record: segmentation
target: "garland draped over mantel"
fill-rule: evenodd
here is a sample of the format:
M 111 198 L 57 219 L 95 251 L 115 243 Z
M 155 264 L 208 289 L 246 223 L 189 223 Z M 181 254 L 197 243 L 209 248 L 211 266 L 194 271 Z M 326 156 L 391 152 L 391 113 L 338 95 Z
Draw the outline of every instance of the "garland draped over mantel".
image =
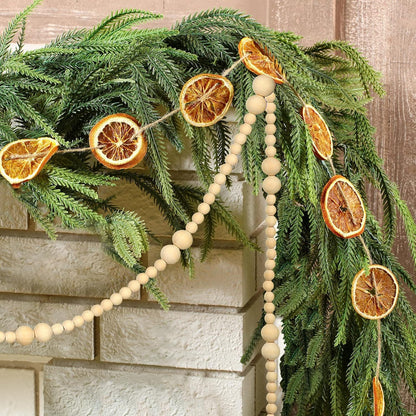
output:
M 355 314 L 350 289 L 360 268 L 368 275 L 373 264 L 382 265 L 394 274 L 401 285 L 416 293 L 416 284 L 390 251 L 396 234 L 397 212 L 403 220 L 413 259 L 416 264 L 416 225 L 395 184 L 388 179 L 374 145 L 374 130 L 367 117 L 365 105 L 371 100 L 370 91 L 383 95 L 378 75 L 355 49 L 343 41 L 320 42 L 309 48 L 299 47 L 297 35 L 274 31 L 235 11 L 221 8 L 187 17 L 170 29 L 133 29 L 138 24 L 161 16 L 141 10 L 120 10 L 93 28 L 69 31 L 38 50 L 24 51 L 24 36 L 27 16 L 42 0 L 37 0 L 11 22 L 0 37 L 0 149 L 24 138 L 53 137 L 62 149 L 51 158 L 37 176 L 11 191 L 51 238 L 56 238 L 55 224 L 72 229 L 87 228 L 101 236 L 105 250 L 117 261 L 138 274 L 136 280 L 84 314 L 54 327 L 42 324 L 33 335 L 28 329 L 1 335 L 9 343 L 28 335 L 42 341 L 87 322 L 126 299 L 143 284 L 167 308 L 167 299 L 157 286 L 156 274 L 169 264 L 180 260 L 193 276 L 190 234 L 203 224 L 202 260 L 209 254 L 217 223 L 222 223 L 243 244 L 256 249 L 218 197 L 218 185 L 231 183 L 228 175 L 241 152 L 244 178 L 256 192 L 268 192 L 266 214 L 269 229 L 278 223 L 277 235 L 269 233 L 265 279 L 265 311 L 242 362 L 248 362 L 261 335 L 267 341 L 263 350 L 269 375 L 268 414 L 277 412 L 273 400 L 273 361 L 278 353 L 271 345 L 277 334 L 270 325 L 272 311 L 282 316 L 286 348 L 281 364 L 284 393 L 283 415 L 351 416 L 382 415 L 380 409 L 372 409 L 380 388 L 370 389 L 375 373 L 384 389 L 385 415 L 408 415 L 400 400 L 400 389 L 403 384 L 416 400 L 416 318 L 402 289 L 397 295 L 395 309 L 379 323 Z M 147 152 L 140 170 L 110 170 L 94 160 L 89 151 L 75 152 L 88 146 L 90 130 L 110 114 L 127 114 L 146 127 Z M 184 84 L 198 74 L 222 74 L 224 70 L 234 89 L 233 105 L 242 129 L 231 146 L 231 132 L 224 119 L 203 128 L 190 125 L 178 109 Z M 115 186 L 127 181 L 150 195 L 174 233 L 173 244 L 163 247 L 160 262 L 146 269 L 139 261 L 154 236 L 139 216 L 113 204 L 112 198 L 100 198 L 99 186 Z M 342 238 L 330 232 L 319 202 L 323 189 L 335 172 L 346 178 L 363 203 L 365 226 L 360 238 Z M 254 76 L 243 63 L 247 55 L 239 56 L 238 46 L 242 38 L 253 38 L 279 65 L 280 75 L 272 99 L 266 94 L 269 103 L 259 106 L 252 101 Z M 311 128 L 301 114 L 306 105 L 317 110 L 333 138 L 333 154 L 328 158 L 316 157 Z M 201 187 L 173 183 L 169 170 L 169 153 L 181 151 L 189 146 Z M 382 227 L 367 205 L 367 183 L 381 193 L 384 214 Z M 268 158 L 280 158 L 279 168 L 262 165 L 265 150 Z M 251 115 L 267 111 L 267 118 L 246 116 L 247 109 Z M 17 47 L 10 46 L 17 35 Z

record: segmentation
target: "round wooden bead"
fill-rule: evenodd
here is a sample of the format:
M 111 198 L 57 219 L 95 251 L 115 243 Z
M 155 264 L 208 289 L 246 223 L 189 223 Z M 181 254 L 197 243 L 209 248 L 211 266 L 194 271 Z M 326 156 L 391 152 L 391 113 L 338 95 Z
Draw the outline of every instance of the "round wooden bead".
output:
M 264 274 L 264 279 L 268 281 L 274 280 L 273 279 L 275 275 L 273 271 L 274 270 L 265 270 L 263 276 Z
M 206 215 L 210 212 L 210 208 L 211 209 L 209 204 L 203 202 L 198 205 L 198 212 L 199 212 L 204 215 Z
M 256 115 L 255 115 L 251 113 L 246 113 L 244 117 L 244 122 L 251 125 L 255 123 L 256 119 Z
M 267 313 L 273 313 L 275 310 L 275 306 L 274 304 L 270 302 L 266 302 L 263 307 L 264 311 Z
M 249 124 L 245 123 L 239 126 L 239 132 L 247 136 L 251 133 L 252 129 L 252 126 Z
M 94 315 L 92 311 L 90 310 L 84 310 L 81 315 L 85 322 L 92 322 L 94 318 Z M 134 282 L 138 283 L 137 281 Z
M 104 311 L 101 305 L 96 304 L 91 307 L 91 311 L 94 315 L 94 316 L 98 317 L 102 315 Z
M 266 371 L 276 371 L 277 366 L 275 361 L 273 360 L 267 360 L 265 364 L 265 367 Z
M 182 250 L 183 250 L 187 249 L 191 247 L 193 243 L 193 239 L 192 234 L 185 230 L 179 230 L 174 233 L 172 237 L 172 241 L 175 246 Z
M 266 386 L 266 390 L 269 392 L 274 393 L 276 392 L 278 387 L 276 383 L 274 382 L 272 383 L 267 383 Z
M 141 273 L 136 276 L 136 280 L 142 285 L 146 285 L 149 280 L 149 276 L 144 273 Z
M 164 260 L 160 259 L 158 259 L 154 262 L 154 266 L 157 270 L 158 271 L 164 271 L 166 269 L 167 265 L 167 264 Z
M 279 159 L 272 157 L 268 157 L 263 160 L 263 161 L 261 166 L 262 170 L 266 175 L 273 176 L 280 172 L 281 168 L 281 163 Z
M 273 238 L 266 238 L 266 247 L 269 248 L 275 248 L 276 244 L 276 240 Z
M 277 339 L 279 335 L 279 331 L 277 327 L 275 325 L 271 324 L 267 324 L 262 328 L 261 333 L 262 338 L 267 342 L 273 342 Z M 269 380 L 272 381 L 274 380 Z
M 247 140 L 247 135 L 240 132 L 234 136 L 234 143 L 241 145 L 241 146 L 245 144 Z M 227 173 L 223 172 L 221 172 L 221 169 L 220 170 L 221 173 L 229 174 L 231 171 Z
M 123 300 L 122 296 L 118 293 L 113 293 L 110 297 L 110 301 L 116 306 L 120 305 L 123 301 Z
M 158 272 L 156 268 L 154 266 L 150 266 L 146 268 L 145 274 L 150 278 L 155 278 Z
M 272 281 L 270 280 L 266 280 L 268 281 L 264 281 L 262 287 L 263 285 L 263 289 L 267 292 L 271 292 L 274 288 L 274 285 Z M 274 277 L 274 274 L 273 275 Z
M 270 291 L 266 291 L 264 294 L 264 298 L 265 302 L 273 302 L 273 301 L 275 297 L 274 293 Z M 272 283 L 269 281 L 265 281 L 267 282 L 262 282 L 265 283 Z
M 230 153 L 235 154 L 233 155 L 238 155 L 240 154 L 242 150 L 242 146 L 241 145 L 237 143 L 233 143 L 230 147 Z M 227 159 L 226 160 L 227 162 Z
M 188 223 L 187 223 L 186 227 L 185 227 L 187 231 L 191 233 L 192 234 L 196 233 L 198 229 L 198 225 L 194 222 L 193 221 Z
M 265 150 L 265 153 L 267 157 L 273 157 L 275 156 L 277 152 L 275 147 L 273 146 L 267 146 Z
M 274 227 L 277 221 L 275 217 L 273 216 L 266 216 L 265 222 L 268 227 Z
M 268 96 L 273 93 L 276 87 L 276 83 L 275 82 L 270 76 L 264 75 L 260 75 L 256 77 L 255 77 L 252 84 L 253 89 L 254 93 L 264 97 Z
M 226 178 L 225 174 L 221 173 L 219 173 L 214 176 L 214 183 L 219 184 L 217 185 L 222 185 L 226 182 Z
M 166 245 L 161 249 L 160 256 L 167 264 L 173 264 L 177 263 L 180 259 L 181 255 L 179 248 L 172 244 L 173 245 Z
M 265 128 L 265 133 L 268 135 L 273 135 L 276 131 L 277 130 L 275 125 L 273 124 L 267 124 Z
M 85 322 L 81 315 L 76 315 L 72 320 L 74 324 L 74 326 L 78 328 L 79 327 L 81 327 Z
M 257 115 L 262 113 L 265 111 L 267 102 L 266 101 L 263 96 L 257 95 L 253 95 L 248 98 L 246 102 L 246 108 L 248 112 Z
M 275 249 L 267 249 L 266 252 L 266 257 L 269 259 L 273 259 L 277 256 L 275 255 L 277 254 Z
M 264 179 L 262 186 L 264 191 L 269 194 L 274 194 L 278 192 L 281 188 L 281 182 L 279 178 L 275 176 L 269 176 Z
M 209 192 L 205 194 L 203 198 L 203 201 L 208 204 L 211 205 L 215 202 L 216 197 L 215 194 Z
M 274 93 L 271 94 L 266 97 L 265 98 L 268 103 L 273 102 L 275 101 L 276 97 Z
M 269 403 L 275 403 L 277 400 L 277 395 L 274 393 L 267 393 L 266 397 L 266 401 Z
M 214 183 L 210 185 L 208 189 L 208 192 L 214 195 L 214 196 L 219 194 L 221 190 L 221 186 L 217 184 Z
M 16 342 L 16 335 L 14 331 L 6 331 L 5 334 L 5 339 L 7 343 L 12 344 Z
M 75 328 L 74 322 L 71 320 L 66 320 L 62 323 L 63 329 L 64 327 L 65 332 L 69 333 L 70 332 Z
M 275 228 L 273 227 L 267 227 L 265 231 L 266 236 L 270 238 L 275 236 L 276 232 Z
M 62 324 L 60 323 L 56 323 L 52 325 L 51 328 L 54 335 L 60 335 L 64 332 L 64 328 Z M 99 306 L 98 304 L 97 306 Z
M 193 222 L 199 225 L 204 221 L 204 215 L 202 213 L 198 212 L 197 212 L 193 214 L 192 219 Z
M 273 216 L 276 214 L 276 207 L 272 205 L 267 205 L 265 209 L 265 213 L 268 215 Z
M 277 411 L 277 405 L 273 403 L 268 403 L 266 406 L 266 411 L 269 415 L 270 414 L 274 415 Z
M 269 382 L 273 382 L 277 381 L 277 373 L 273 371 L 274 372 L 267 372 L 266 375 L 266 380 Z
M 226 163 L 227 163 L 234 167 L 238 162 L 238 158 L 236 154 L 231 153 L 227 155 L 225 159 Z
M 21 326 L 16 330 L 15 335 L 16 341 L 20 344 L 24 346 L 26 346 L 32 343 L 34 339 L 34 332 L 32 328 L 28 326 Z
M 5 340 L 5 335 L 3 331 L 0 331 L 0 343 L 4 342 Z
M 272 113 L 268 113 L 265 118 L 266 123 L 269 124 L 274 124 L 276 121 L 276 115 Z
M 274 113 L 276 110 L 276 104 L 273 102 L 267 102 L 267 104 L 266 109 L 267 113 Z
M 264 319 L 266 323 L 271 324 L 275 322 L 276 320 L 276 316 L 272 313 L 266 313 L 265 317 Z
M 271 205 L 275 205 L 276 201 L 276 196 L 274 195 L 267 195 L 266 200 L 266 204 Z
M 279 356 L 280 352 L 279 348 L 276 343 L 272 342 L 266 342 L 263 346 L 261 351 L 262 355 L 265 359 L 272 360 L 276 360 Z
M 123 300 L 124 299 L 128 299 L 132 296 L 132 292 L 130 288 L 126 287 L 122 287 L 119 291 L 119 293 Z
M 105 312 L 110 311 L 113 307 L 114 306 L 110 299 L 103 299 L 100 304 Z M 64 326 L 65 328 L 65 325 Z
M 273 135 L 266 135 L 265 140 L 265 144 L 268 146 L 274 146 L 276 142 L 276 137 Z
M 49 341 L 52 337 L 53 336 L 53 332 L 51 326 L 45 323 L 38 323 L 34 328 L 34 335 L 37 340 L 41 342 L 45 342 Z

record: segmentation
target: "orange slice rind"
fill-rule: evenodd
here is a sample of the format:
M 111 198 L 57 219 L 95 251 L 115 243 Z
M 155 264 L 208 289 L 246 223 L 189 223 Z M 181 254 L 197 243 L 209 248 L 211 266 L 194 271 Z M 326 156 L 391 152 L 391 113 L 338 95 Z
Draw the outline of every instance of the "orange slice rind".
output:
M 353 306 L 357 313 L 363 317 L 370 320 L 382 319 L 391 313 L 397 302 L 399 290 L 399 286 L 396 278 L 392 272 L 384 266 L 378 265 L 370 265 L 370 274 L 366 275 L 364 269 L 357 273 L 352 284 L 351 295 Z
M 384 394 L 381 384 L 378 377 L 377 376 L 373 378 L 373 388 L 374 410 L 374 416 L 383 416 L 384 414 L 385 407 Z
M 54 139 L 46 137 L 35 139 L 24 139 L 13 142 L 3 147 L 0 151 L 0 174 L 15 188 L 19 188 L 22 183 L 29 181 L 38 175 L 44 166 L 58 149 L 59 143 Z
M 343 238 L 352 238 L 358 236 L 363 233 L 365 227 L 366 217 L 365 209 L 360 195 L 351 182 L 341 175 L 336 175 L 330 179 L 323 189 L 321 197 L 321 208 L 324 220 L 329 229 L 336 235 Z
M 140 131 L 140 125 L 134 117 L 123 113 L 118 113 L 102 118 L 91 130 L 89 136 L 89 143 L 93 154 L 97 160 L 105 166 L 111 169 L 126 169 L 131 168 L 138 164 L 144 157 L 147 151 L 147 142 L 144 135 Z
M 252 39 L 248 37 L 245 37 L 240 40 L 238 48 L 239 54 L 245 65 L 249 70 L 257 75 L 268 75 L 278 84 L 283 84 L 285 80 L 282 69 L 275 58 L 271 54 L 268 50 Z
M 319 113 L 314 107 L 309 105 L 305 105 L 302 109 L 302 117 L 306 124 L 309 131 L 312 139 L 313 149 L 316 157 L 322 160 L 328 160 L 332 157 L 333 151 L 333 142 L 330 131 L 326 123 L 322 117 Z
M 190 124 L 197 127 L 206 127 L 214 124 L 224 117 L 231 105 L 234 93 L 234 89 L 232 84 L 227 78 L 220 75 L 212 74 L 201 74 L 192 78 L 185 83 L 181 91 L 179 99 L 181 112 L 186 121 Z

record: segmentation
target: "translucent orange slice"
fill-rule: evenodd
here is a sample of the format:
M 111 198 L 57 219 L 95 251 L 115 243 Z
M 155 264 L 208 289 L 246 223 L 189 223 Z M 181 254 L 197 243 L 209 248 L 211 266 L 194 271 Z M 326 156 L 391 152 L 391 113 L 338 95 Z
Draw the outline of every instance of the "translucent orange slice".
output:
M 267 75 L 274 79 L 277 84 L 283 84 L 285 80 L 282 69 L 275 58 L 270 53 L 270 52 L 252 39 L 244 36 L 240 41 L 238 49 L 240 57 L 242 58 L 245 65 L 250 71 L 258 75 Z
M 225 116 L 232 102 L 234 91 L 233 86 L 229 80 L 222 76 L 214 74 L 201 74 L 192 78 L 185 83 L 179 96 L 180 108 L 182 113 L 186 121 L 194 126 L 201 127 L 209 126 L 214 124 Z
M 131 168 L 138 164 L 144 157 L 147 151 L 147 142 L 143 134 L 140 133 L 140 125 L 134 117 L 122 113 L 118 113 L 106 117 L 100 120 L 92 129 L 89 136 L 89 143 L 93 154 L 100 163 L 111 169 L 126 169 Z
M 370 274 L 366 275 L 364 269 L 357 273 L 353 281 L 351 294 L 353 306 L 357 313 L 367 319 L 373 320 L 385 318 L 394 308 L 397 302 L 399 291 L 399 286 L 396 278 L 392 272 L 384 266 L 378 265 L 370 265 Z
M 54 139 L 46 137 L 35 139 L 24 139 L 13 142 L 2 148 L 0 152 L 0 174 L 15 188 L 19 188 L 22 183 L 29 181 L 38 175 L 44 166 L 58 149 L 59 143 Z
M 378 377 L 374 377 L 373 380 L 373 387 L 374 409 L 374 416 L 383 416 L 384 414 L 385 404 L 384 399 L 384 395 L 382 387 Z
M 317 157 L 322 160 L 328 160 L 332 157 L 333 151 L 333 143 L 330 131 L 327 125 L 322 117 L 317 110 L 313 107 L 309 105 L 305 105 L 302 109 L 302 116 L 307 126 L 311 136 L 314 152 Z
M 352 238 L 358 236 L 363 233 L 365 227 L 366 217 L 365 209 L 360 195 L 351 182 L 341 175 L 336 175 L 330 179 L 324 188 L 321 197 L 321 208 L 324 220 L 329 229 L 336 235 L 343 238 Z

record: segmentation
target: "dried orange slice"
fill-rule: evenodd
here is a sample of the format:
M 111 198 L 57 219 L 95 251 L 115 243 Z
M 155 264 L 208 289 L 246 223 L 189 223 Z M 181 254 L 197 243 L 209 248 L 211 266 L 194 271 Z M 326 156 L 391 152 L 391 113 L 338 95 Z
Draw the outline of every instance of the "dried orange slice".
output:
M 252 39 L 248 37 L 243 37 L 239 43 L 238 49 L 240 57 L 243 61 L 246 67 L 252 72 L 258 75 L 267 75 L 273 78 L 277 84 L 283 84 L 285 80 L 282 69 L 275 58 L 270 53 L 270 52 Z
M 354 308 L 358 314 L 367 319 L 373 320 L 385 318 L 394 308 L 397 302 L 399 290 L 399 286 L 396 278 L 392 272 L 384 266 L 378 265 L 371 265 L 369 269 L 369 275 L 366 274 L 364 269 L 357 273 L 353 281 L 351 295 Z
M 382 387 L 378 377 L 377 376 L 373 378 L 373 388 L 374 410 L 374 416 L 383 416 L 384 414 L 385 404 L 384 399 L 384 395 Z
M 192 78 L 185 83 L 181 91 L 179 99 L 181 111 L 186 121 L 194 126 L 201 127 L 209 126 L 214 124 L 225 116 L 232 102 L 234 91 L 232 83 L 226 78 L 222 76 L 214 74 L 201 74 Z
M 327 125 L 322 117 L 319 113 L 314 107 L 309 105 L 305 105 L 302 109 L 302 117 L 306 124 L 311 135 L 314 152 L 317 157 L 322 160 L 328 160 L 332 157 L 333 151 L 333 143 L 330 131 Z
M 147 142 L 143 134 L 140 134 L 140 125 L 134 117 L 122 113 L 118 113 L 103 118 L 91 129 L 89 136 L 89 143 L 93 153 L 97 160 L 105 166 L 111 169 L 126 169 L 131 168 L 138 164 L 144 157 L 147 151 Z
M 0 174 L 15 188 L 19 188 L 21 184 L 30 180 L 37 176 L 44 166 L 58 149 L 59 143 L 54 139 L 46 137 L 35 139 L 24 139 L 13 142 L 2 148 L 0 152 Z
M 365 227 L 366 217 L 365 209 L 360 195 L 351 182 L 341 175 L 336 175 L 330 179 L 324 188 L 321 197 L 321 208 L 324 220 L 329 229 L 336 235 L 343 238 L 352 238 L 358 236 L 363 233 Z

